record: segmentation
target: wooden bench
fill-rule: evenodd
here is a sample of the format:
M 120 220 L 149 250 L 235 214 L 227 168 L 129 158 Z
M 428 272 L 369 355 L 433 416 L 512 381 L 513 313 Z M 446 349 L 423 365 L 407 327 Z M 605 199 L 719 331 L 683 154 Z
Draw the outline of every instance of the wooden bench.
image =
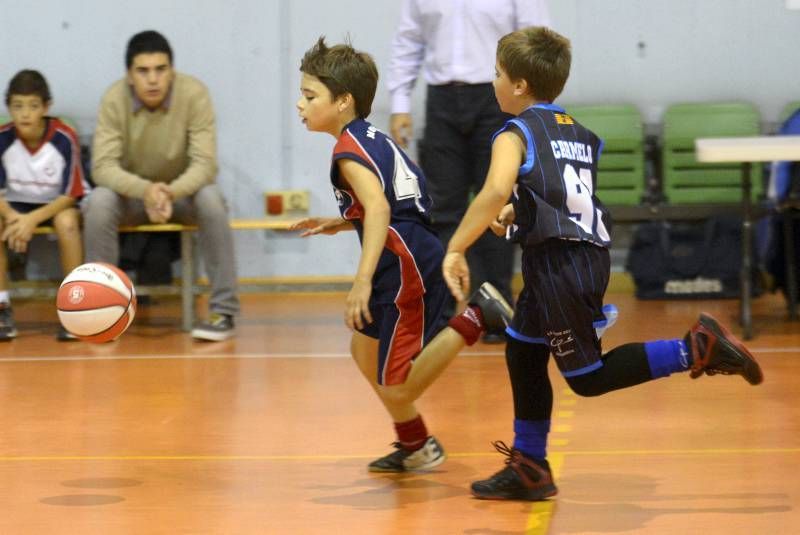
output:
M 146 224 L 134 226 L 121 226 L 119 232 L 179 232 L 181 246 L 181 286 L 180 290 L 182 305 L 182 329 L 187 332 L 191 330 L 194 322 L 194 285 L 196 270 L 192 234 L 198 231 L 198 227 L 194 225 L 186 225 L 174 223 L 164 224 Z M 246 219 L 231 219 L 230 228 L 235 231 L 240 230 L 288 230 L 292 222 L 299 218 L 274 217 L 276 218 Z M 35 234 L 51 234 L 55 232 L 53 227 L 41 226 L 35 230 Z

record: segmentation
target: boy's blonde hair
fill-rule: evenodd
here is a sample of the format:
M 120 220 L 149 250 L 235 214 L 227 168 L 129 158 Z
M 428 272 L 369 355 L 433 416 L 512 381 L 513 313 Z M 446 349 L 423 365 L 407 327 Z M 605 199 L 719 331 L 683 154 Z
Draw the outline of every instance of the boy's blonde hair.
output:
M 569 75 L 571 60 L 571 45 L 569 40 L 551 29 L 539 26 L 526 28 L 507 34 L 498 41 L 497 54 L 497 61 L 512 81 L 523 79 L 527 82 L 531 92 L 537 100 L 552 102 L 561 93 Z
M 333 99 L 347 93 L 351 94 L 355 102 L 356 115 L 365 120 L 371 112 L 371 107 L 377 88 L 378 70 L 371 56 L 363 52 L 356 51 L 349 43 L 328 47 L 324 41 L 324 37 L 320 37 L 314 47 L 307 51 L 302 59 L 300 68 L 301 72 L 314 76 L 331 91 Z

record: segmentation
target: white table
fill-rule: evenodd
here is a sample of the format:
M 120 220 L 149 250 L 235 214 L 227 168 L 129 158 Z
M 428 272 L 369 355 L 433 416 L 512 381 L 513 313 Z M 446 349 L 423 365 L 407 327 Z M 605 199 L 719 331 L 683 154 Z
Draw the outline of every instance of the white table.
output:
M 733 162 L 742 163 L 742 213 L 743 217 L 741 291 L 741 320 L 745 339 L 752 339 L 751 294 L 752 265 L 751 261 L 752 241 L 752 221 L 750 167 L 752 162 L 763 162 L 784 160 L 791 161 L 800 161 L 800 136 L 758 136 L 754 137 L 700 138 L 695 140 L 696 159 L 701 162 L 714 163 Z

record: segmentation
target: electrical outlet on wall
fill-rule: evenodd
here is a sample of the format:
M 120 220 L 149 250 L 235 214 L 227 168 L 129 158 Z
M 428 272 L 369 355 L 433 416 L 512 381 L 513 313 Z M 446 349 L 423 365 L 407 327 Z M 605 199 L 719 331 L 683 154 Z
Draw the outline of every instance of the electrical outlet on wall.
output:
M 309 190 L 277 190 L 275 191 L 269 191 L 265 193 L 265 212 L 269 215 L 280 215 L 286 213 L 305 213 L 309 212 L 310 198 Z

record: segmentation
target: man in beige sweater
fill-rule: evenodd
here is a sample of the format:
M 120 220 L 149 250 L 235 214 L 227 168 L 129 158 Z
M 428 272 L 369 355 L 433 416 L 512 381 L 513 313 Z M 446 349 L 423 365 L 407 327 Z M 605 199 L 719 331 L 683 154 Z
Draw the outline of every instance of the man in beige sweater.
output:
M 92 177 L 97 186 L 83 206 L 86 250 L 86 262 L 101 261 L 116 264 L 119 258 L 118 226 L 171 221 L 198 225 L 205 266 L 212 287 L 209 318 L 195 326 L 191 334 L 196 339 L 218 341 L 233 336 L 234 316 L 239 312 L 233 244 L 225 200 L 215 180 L 217 171 L 215 120 L 213 107 L 206 87 L 196 78 L 174 71 L 171 48 L 165 37 L 154 31 L 144 31 L 133 36 L 128 43 L 126 54 L 127 76 L 110 86 L 101 102 L 93 142 Z

